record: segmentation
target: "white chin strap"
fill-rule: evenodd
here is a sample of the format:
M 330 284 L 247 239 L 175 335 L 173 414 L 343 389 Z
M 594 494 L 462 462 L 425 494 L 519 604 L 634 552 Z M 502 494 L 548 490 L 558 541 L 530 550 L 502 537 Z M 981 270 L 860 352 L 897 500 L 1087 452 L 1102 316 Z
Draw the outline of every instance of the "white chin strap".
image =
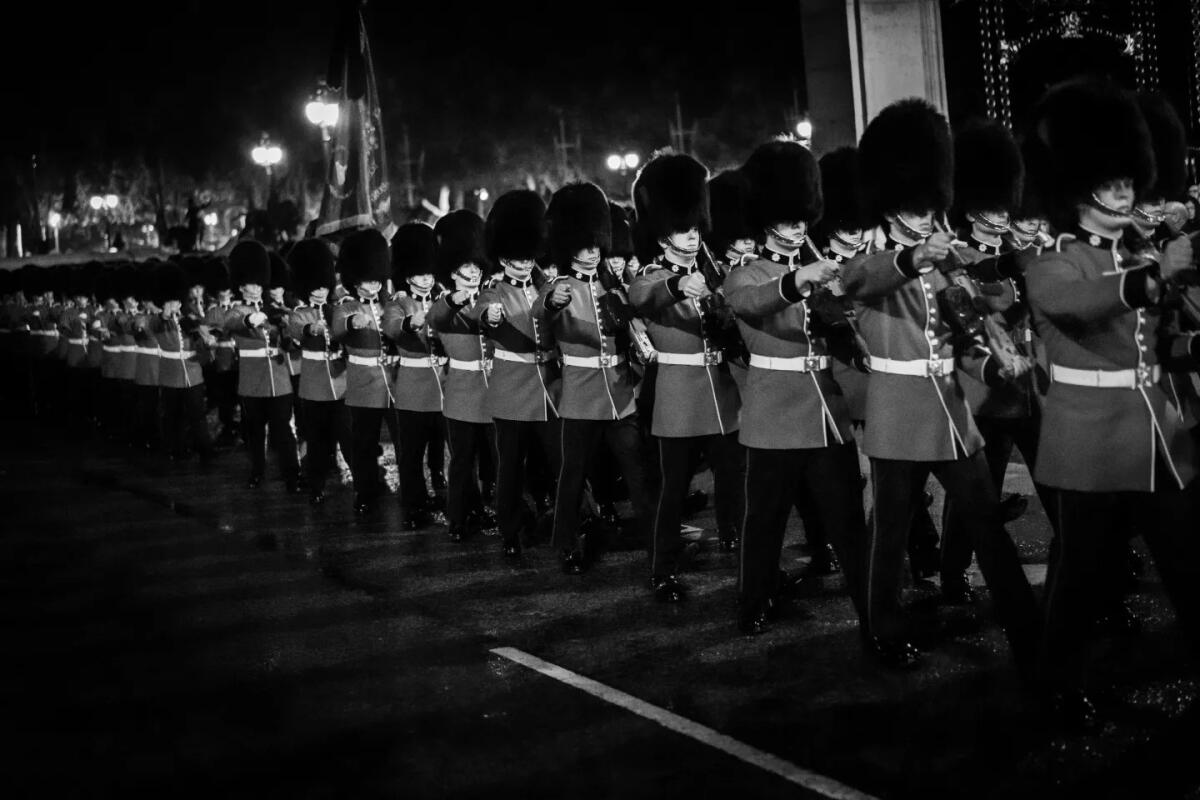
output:
M 1111 216 L 1121 219 L 1127 219 L 1131 217 L 1130 212 L 1120 210 L 1104 203 L 1094 191 L 1091 195 L 1090 204 L 1096 209 Z
M 770 234 L 785 246 L 799 248 L 804 245 L 805 241 L 803 236 L 798 238 L 781 233 L 775 226 L 768 229 Z

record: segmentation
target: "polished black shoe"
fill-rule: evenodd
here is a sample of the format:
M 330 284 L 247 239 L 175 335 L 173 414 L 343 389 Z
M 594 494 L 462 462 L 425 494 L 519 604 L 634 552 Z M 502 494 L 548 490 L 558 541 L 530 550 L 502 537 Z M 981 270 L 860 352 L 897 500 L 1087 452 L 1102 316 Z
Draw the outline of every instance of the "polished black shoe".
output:
M 738 630 L 745 635 L 757 635 L 770 630 L 770 625 L 762 608 L 750 607 L 748 608 L 739 608 L 736 622 Z
M 694 516 L 707 507 L 708 503 L 708 495 L 702 491 L 697 490 L 689 493 L 685 498 L 681 508 L 681 514 L 682 518 L 686 519 Z
M 910 642 L 903 640 L 894 640 L 888 641 L 882 640 L 877 637 L 871 637 L 867 644 L 868 650 L 874 659 L 883 666 L 889 669 L 902 670 L 914 669 L 921 664 L 922 658 L 920 651 Z
M 309 503 L 314 506 L 324 505 L 326 497 L 322 490 L 317 490 L 309 493 Z
M 463 542 L 467 535 L 467 529 L 463 526 L 459 526 L 450 526 L 448 531 L 449 539 L 453 542 Z
M 720 552 L 729 554 L 736 553 L 740 550 L 740 538 L 736 537 L 731 537 L 729 538 L 720 538 L 718 547 Z
M 447 483 L 445 477 L 439 473 L 433 472 L 431 475 L 431 486 L 435 492 L 445 493 L 447 489 Z
M 1003 499 L 1000 503 L 1000 511 L 1003 523 L 1011 522 L 1019 518 L 1026 512 L 1029 503 L 1027 498 L 1019 494 L 1010 494 Z
M 374 498 L 362 495 L 355 495 L 354 511 L 358 516 L 363 517 L 371 515 L 375 509 Z
M 1142 632 L 1142 624 L 1125 603 L 1121 603 L 1098 615 L 1094 622 L 1094 630 L 1098 636 L 1121 637 L 1139 637 Z
M 975 602 L 976 597 L 965 572 L 956 574 L 943 574 L 941 578 L 941 594 L 943 602 L 952 605 L 969 605 Z
M 660 602 L 673 603 L 686 601 L 687 589 L 674 575 L 652 578 L 650 584 L 655 599 Z
M 1066 734 L 1077 735 L 1097 732 L 1102 726 L 1102 720 L 1092 700 L 1081 690 L 1071 689 L 1069 690 L 1059 690 L 1052 693 L 1049 700 L 1049 711 L 1056 726 Z
M 489 507 L 485 505 L 481 511 L 474 511 L 469 514 L 469 524 L 473 524 L 480 529 L 494 529 L 497 525 L 496 513 Z
M 305 487 L 302 480 L 293 478 L 285 481 L 285 487 L 288 494 L 299 494 L 303 492 Z
M 841 566 L 833 547 L 829 544 L 825 544 L 817 547 L 812 557 L 810 564 L 810 569 L 814 574 L 827 576 L 835 574 L 841 571 Z
M 521 553 L 521 546 L 517 543 L 504 543 L 501 550 L 503 556 L 507 559 L 515 559 L 520 557 Z
M 562 570 L 564 574 L 577 576 L 583 574 L 587 568 L 586 560 L 582 554 L 577 552 L 571 552 L 564 555 L 561 562 Z
M 252 475 L 247 482 L 247 488 L 256 489 L 260 487 L 263 481 L 263 475 Z
M 418 530 L 430 526 L 434 523 L 433 515 L 423 509 L 419 509 L 412 511 L 402 510 L 402 521 L 401 525 L 404 530 Z
M 609 502 L 599 504 L 599 517 L 602 522 L 612 527 L 620 527 L 624 521 L 617 512 L 614 504 Z

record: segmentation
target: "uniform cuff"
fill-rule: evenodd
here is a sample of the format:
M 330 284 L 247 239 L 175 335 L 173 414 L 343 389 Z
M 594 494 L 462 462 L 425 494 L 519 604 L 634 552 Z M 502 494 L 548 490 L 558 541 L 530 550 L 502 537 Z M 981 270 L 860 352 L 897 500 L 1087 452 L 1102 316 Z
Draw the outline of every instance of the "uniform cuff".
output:
M 674 275 L 665 281 L 666 287 L 673 298 L 678 301 L 684 299 L 685 295 L 679 287 L 683 277 L 682 275 Z
M 906 278 L 911 279 L 919 277 L 921 273 L 917 268 L 914 259 L 915 247 L 905 247 L 896 252 L 893 263 L 897 271 Z
M 811 287 L 806 281 L 804 290 L 798 288 L 794 272 L 789 272 L 781 276 L 779 286 L 779 294 L 787 303 L 792 304 L 798 303 L 811 293 Z
M 982 363 L 980 370 L 980 376 L 983 383 L 990 387 L 997 387 L 1003 385 L 1005 382 L 1001 375 L 1001 368 L 995 358 L 989 353 Z
M 1156 304 L 1150 293 L 1150 286 L 1152 282 L 1157 284 L 1157 277 L 1153 271 L 1152 264 L 1124 271 L 1121 275 L 1119 291 L 1122 302 L 1130 309 L 1144 308 Z

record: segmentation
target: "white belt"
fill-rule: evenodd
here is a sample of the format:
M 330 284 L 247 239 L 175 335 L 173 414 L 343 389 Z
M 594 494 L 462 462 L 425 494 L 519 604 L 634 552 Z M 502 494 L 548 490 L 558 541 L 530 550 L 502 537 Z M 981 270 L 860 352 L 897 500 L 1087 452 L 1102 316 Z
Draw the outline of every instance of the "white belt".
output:
M 614 367 L 626 361 L 622 355 L 608 355 L 585 357 L 572 356 L 564 353 L 562 356 L 563 364 L 567 366 L 580 367 L 595 369 L 599 369 L 605 367 Z
M 177 360 L 181 361 L 190 359 L 195 356 L 195 351 L 189 350 L 181 350 L 179 351 L 161 351 L 160 355 L 165 358 L 172 360 Z
M 448 360 L 444 357 L 417 357 L 399 356 L 398 362 L 400 366 L 404 367 L 419 368 L 430 368 L 436 366 L 442 366 L 446 364 Z
M 723 362 L 723 354 L 719 351 L 714 351 L 695 353 L 673 353 L 658 351 L 657 360 L 659 364 L 687 366 L 713 366 Z
M 160 355 L 160 349 L 156 347 L 152 347 L 134 346 L 134 352 L 139 355 L 157 356 Z
M 1142 365 L 1135 369 L 1111 370 L 1087 370 L 1071 368 L 1058 365 L 1051 365 L 1051 381 L 1057 383 L 1096 388 L 1116 388 L 1133 389 L 1152 385 L 1158 382 L 1161 376 L 1161 366 L 1156 365 Z
M 279 348 L 270 348 L 246 349 L 239 350 L 240 357 L 274 357 L 279 355 Z
M 330 353 L 325 351 L 305 350 L 301 350 L 301 356 L 303 360 L 321 361 L 340 360 L 342 357 L 341 353 Z
M 236 349 L 236 343 L 231 340 L 221 340 L 216 343 L 216 347 L 223 349 Z
M 482 359 L 476 360 L 461 360 L 450 358 L 449 363 L 450 369 L 479 372 L 485 370 L 486 360 Z
M 55 330 L 31 330 L 30 333 L 34 335 L 37 335 L 55 338 L 59 337 L 59 331 Z
M 380 356 L 360 356 L 348 353 L 347 358 L 349 363 L 354 365 L 361 366 L 372 367 L 383 366 Z
M 813 356 L 783 357 L 772 357 L 755 354 L 750 355 L 749 366 L 757 368 L 771 370 L 799 372 L 814 372 L 829 368 L 830 364 L 829 357 L 824 355 Z
M 941 377 L 952 374 L 955 368 L 954 358 L 938 358 L 915 360 L 897 360 L 879 357 L 870 356 L 870 368 L 874 372 L 899 375 L 923 377 Z
M 116 354 L 125 353 L 130 353 L 134 352 L 134 346 L 130 345 L 103 345 L 102 348 L 104 353 Z
M 82 337 L 78 338 L 68 338 L 68 342 L 70 345 L 81 346 L 85 347 L 88 346 L 88 341 L 89 341 L 87 337 Z
M 548 363 L 557 360 L 557 351 L 518 352 L 505 350 L 497 347 L 494 352 L 494 357 L 499 360 L 517 363 L 534 364 Z

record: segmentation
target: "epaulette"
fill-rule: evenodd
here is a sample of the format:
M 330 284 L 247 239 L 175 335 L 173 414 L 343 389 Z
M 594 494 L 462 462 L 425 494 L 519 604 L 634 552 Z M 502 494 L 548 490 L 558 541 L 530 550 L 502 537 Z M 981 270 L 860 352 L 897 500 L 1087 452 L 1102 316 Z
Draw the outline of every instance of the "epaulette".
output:
M 1064 240 L 1071 241 L 1077 240 L 1073 234 L 1067 233 L 1062 233 L 1055 239 L 1055 252 L 1062 252 L 1062 245 Z

